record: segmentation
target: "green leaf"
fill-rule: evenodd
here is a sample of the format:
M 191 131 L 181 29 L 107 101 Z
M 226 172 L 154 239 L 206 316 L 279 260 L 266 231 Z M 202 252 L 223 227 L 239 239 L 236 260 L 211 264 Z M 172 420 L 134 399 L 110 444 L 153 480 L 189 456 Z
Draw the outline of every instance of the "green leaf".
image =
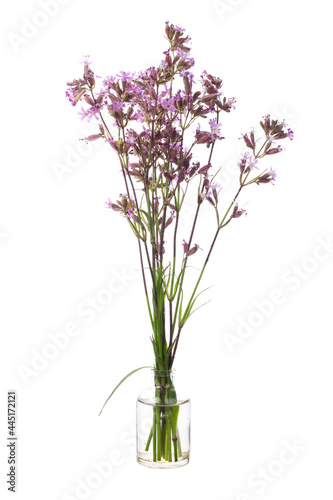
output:
M 195 312 L 202 307 L 209 303 L 211 299 L 208 300 L 208 301 L 202 304 L 195 309 L 193 311 L 191 307 L 191 310 L 188 315 L 187 319 Z M 192 306 L 193 308 L 193 305 Z
M 173 299 L 176 295 L 178 288 L 180 280 L 183 274 L 185 273 L 185 269 L 190 266 L 185 266 L 181 271 L 179 274 L 175 284 L 174 290 L 171 290 L 172 298 Z
M 178 322 L 179 326 L 181 324 L 182 314 L 183 298 L 183 291 L 181 288 L 180 293 L 180 301 L 178 317 Z
M 136 372 L 142 369 L 147 368 L 153 368 L 150 366 L 145 366 L 138 368 L 128 373 L 117 385 L 113 390 L 105 402 L 99 414 L 99 416 L 102 412 L 106 404 L 115 392 L 124 381 L 130 376 Z
M 190 301 L 185 311 L 184 316 L 183 316 L 180 321 L 183 326 L 191 314 L 204 305 L 205 305 L 210 301 L 208 301 L 197 308 L 193 311 L 192 310 L 194 304 L 199 296 L 210 288 L 212 287 L 210 286 L 200 292 L 194 297 L 192 301 Z
M 141 208 L 140 207 L 140 212 L 144 213 L 147 218 L 148 220 L 149 218 L 149 214 L 146 212 L 148 211 L 146 211 Z

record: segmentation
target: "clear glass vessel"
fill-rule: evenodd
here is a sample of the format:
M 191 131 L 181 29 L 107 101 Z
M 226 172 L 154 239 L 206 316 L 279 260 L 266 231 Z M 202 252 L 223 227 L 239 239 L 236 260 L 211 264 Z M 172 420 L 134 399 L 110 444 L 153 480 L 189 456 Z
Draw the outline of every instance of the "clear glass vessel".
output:
M 174 370 L 158 371 L 153 369 L 153 384 L 143 392 L 137 399 L 137 461 L 142 465 L 153 468 L 174 468 L 186 465 L 189 461 L 190 451 L 190 399 L 177 395 L 174 384 Z

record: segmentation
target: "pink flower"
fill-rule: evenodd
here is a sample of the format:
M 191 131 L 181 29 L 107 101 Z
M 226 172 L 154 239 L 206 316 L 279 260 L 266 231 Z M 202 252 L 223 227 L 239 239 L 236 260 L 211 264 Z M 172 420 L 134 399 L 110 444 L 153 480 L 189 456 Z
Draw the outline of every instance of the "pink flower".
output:
M 128 72 L 122 71 L 120 71 L 120 74 L 115 75 L 120 78 L 123 81 L 129 81 L 133 80 L 135 73 Z
M 250 171 L 254 169 L 254 168 L 258 169 L 260 167 L 257 167 L 258 159 L 257 159 L 253 157 L 252 156 L 249 160 L 248 158 L 248 167 Z
M 78 114 L 80 115 L 82 121 L 83 120 L 88 116 L 88 114 L 84 108 L 82 107 Z
M 293 140 L 294 136 L 294 132 L 289 128 L 288 127 L 288 131 L 287 131 L 289 139 L 292 140 Z
M 222 124 L 220 123 L 216 123 L 216 121 L 214 120 L 210 120 L 209 123 L 211 130 L 212 136 L 215 138 L 221 138 L 221 130 Z
M 115 77 L 113 76 L 107 76 L 103 81 L 103 83 L 102 81 L 104 87 L 108 87 L 110 83 L 111 84 L 114 84 L 115 82 Z
M 274 181 L 275 180 L 277 176 L 276 171 L 271 168 L 270 171 L 271 181 Z
M 124 109 L 125 105 L 122 101 L 122 100 L 118 99 L 120 100 L 114 101 L 108 106 L 111 108 L 115 111 L 117 111 L 121 109 Z
M 228 99 L 226 104 L 230 111 L 230 109 L 236 109 L 235 102 L 236 104 L 236 98 L 234 97 Z
M 172 28 L 176 31 L 182 33 L 186 32 L 185 31 L 185 29 L 180 27 L 181 26 L 176 25 L 172 25 Z

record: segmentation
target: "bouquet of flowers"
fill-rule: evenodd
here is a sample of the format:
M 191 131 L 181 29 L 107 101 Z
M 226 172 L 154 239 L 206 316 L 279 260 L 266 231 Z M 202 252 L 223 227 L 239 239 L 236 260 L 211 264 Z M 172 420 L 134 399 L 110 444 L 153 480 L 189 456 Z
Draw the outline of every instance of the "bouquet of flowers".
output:
M 242 135 L 246 151 L 239 160 L 239 183 L 232 198 L 221 211 L 221 187 L 216 180 L 217 169 L 213 166 L 213 154 L 216 143 L 223 140 L 221 117 L 235 109 L 235 98 L 223 96 L 222 80 L 205 71 L 201 74 L 199 87 L 195 87 L 195 77 L 192 71 L 194 64 L 189 45 L 190 39 L 180 27 L 166 22 L 165 33 L 169 45 L 159 65 L 138 73 L 124 72 L 99 80 L 91 69 L 89 60 L 85 60 L 83 77 L 68 83 L 67 96 L 73 106 L 82 103 L 81 118 L 97 123 L 95 133 L 86 137 L 86 141 L 102 140 L 108 145 L 119 162 L 124 188 L 118 199 L 108 199 L 106 206 L 124 218 L 137 242 L 145 297 L 152 330 L 151 340 L 155 359 L 156 381 L 156 399 L 161 403 L 156 411 L 146 448 L 153 447 L 153 460 L 177 460 L 181 450 L 177 432 L 179 408 L 175 388 L 169 373 L 173 366 L 183 328 L 198 304 L 199 286 L 220 232 L 230 223 L 246 213 L 238 201 L 244 188 L 253 184 L 261 185 L 273 182 L 276 177 L 275 171 L 260 168 L 262 158 L 277 154 L 283 150 L 279 142 L 287 138 L 293 139 L 293 132 L 287 125 L 266 115 L 260 122 L 261 135 L 252 130 Z M 192 291 L 186 296 L 184 286 L 192 256 L 199 250 L 196 228 L 204 204 L 210 204 L 212 217 L 216 219 L 216 227 L 205 253 Z M 196 204 L 191 223 L 184 237 L 179 234 L 182 207 L 193 188 L 195 190 Z M 207 149 L 207 158 L 203 163 L 194 159 L 194 151 L 197 147 Z M 175 450 L 170 454 L 171 442 Z M 134 370 L 121 381 L 116 388 L 131 374 Z

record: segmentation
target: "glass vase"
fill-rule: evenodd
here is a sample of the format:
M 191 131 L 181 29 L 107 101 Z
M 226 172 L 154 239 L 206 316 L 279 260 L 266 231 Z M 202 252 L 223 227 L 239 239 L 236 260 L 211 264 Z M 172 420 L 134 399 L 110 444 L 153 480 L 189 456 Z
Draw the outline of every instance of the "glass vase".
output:
M 141 393 L 137 400 L 137 461 L 142 465 L 153 468 L 161 468 L 165 469 L 174 468 L 186 465 L 189 461 L 190 451 L 190 398 L 181 397 L 176 393 L 173 370 L 153 370 L 153 384 Z

